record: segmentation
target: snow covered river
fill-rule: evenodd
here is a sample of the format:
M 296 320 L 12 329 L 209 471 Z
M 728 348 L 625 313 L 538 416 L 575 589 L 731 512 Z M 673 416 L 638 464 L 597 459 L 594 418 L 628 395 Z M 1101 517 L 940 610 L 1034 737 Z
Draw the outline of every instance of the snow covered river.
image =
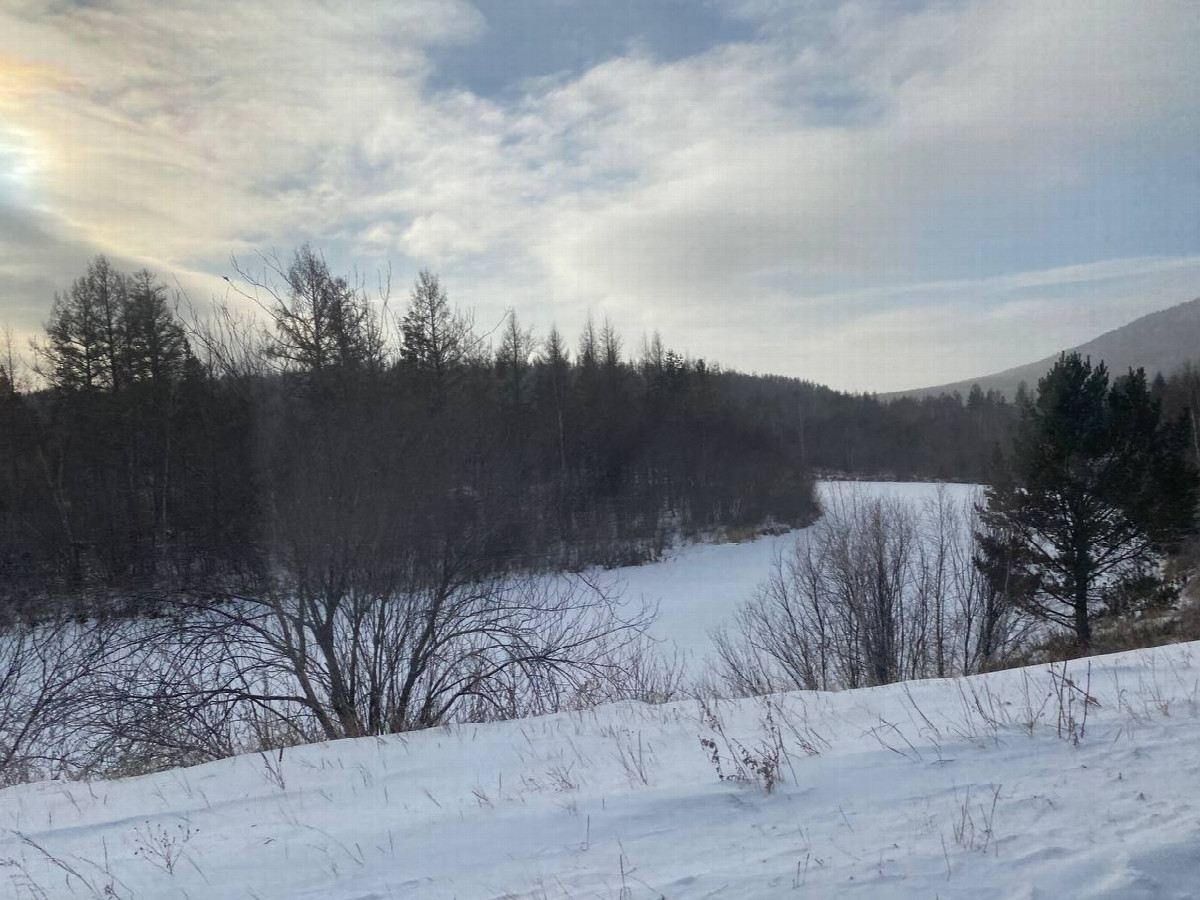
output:
M 664 562 L 617 569 L 608 574 L 623 588 L 625 598 L 643 597 L 659 603 L 659 617 L 651 633 L 669 648 L 672 643 L 690 659 L 699 663 L 711 649 L 710 630 L 725 621 L 742 602 L 752 597 L 757 587 L 767 578 L 774 556 L 804 539 L 808 528 L 776 536 L 764 536 L 749 542 L 717 544 L 693 544 L 677 549 Z M 976 496 L 981 489 L 975 485 L 916 482 L 819 482 L 818 492 L 823 501 L 839 490 L 861 492 L 868 497 L 888 497 L 919 504 L 935 500 L 939 488 L 945 486 L 951 501 L 959 505 Z

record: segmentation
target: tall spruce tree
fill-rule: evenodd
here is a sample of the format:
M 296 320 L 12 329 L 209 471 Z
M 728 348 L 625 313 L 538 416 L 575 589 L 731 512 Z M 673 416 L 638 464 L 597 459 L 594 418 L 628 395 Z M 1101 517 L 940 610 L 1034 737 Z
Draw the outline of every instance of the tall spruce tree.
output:
M 1006 545 L 991 557 L 1003 556 L 1012 575 L 1009 583 L 1022 585 L 1020 601 L 1038 616 L 1073 629 L 1079 647 L 1089 647 L 1093 620 L 1102 615 L 1119 614 L 1170 591 L 1161 574 L 1161 561 L 1196 524 L 1197 473 L 1187 458 L 1186 431 L 1181 420 L 1164 421 L 1159 404 L 1151 395 L 1144 371 L 1131 372 L 1110 384 L 1107 369 L 1073 353 L 1063 355 L 1038 385 L 1036 398 L 1019 394 L 1020 419 L 1012 445 L 1003 460 L 1005 470 L 988 491 L 981 542 L 1002 534 Z
M 451 388 L 461 375 L 462 370 L 478 347 L 471 317 L 451 307 L 447 294 L 441 285 L 438 276 L 424 269 L 418 275 L 411 292 L 407 310 L 400 324 L 402 343 L 400 350 L 400 368 L 412 379 L 414 388 L 424 395 L 432 409 L 439 410 L 445 406 Z

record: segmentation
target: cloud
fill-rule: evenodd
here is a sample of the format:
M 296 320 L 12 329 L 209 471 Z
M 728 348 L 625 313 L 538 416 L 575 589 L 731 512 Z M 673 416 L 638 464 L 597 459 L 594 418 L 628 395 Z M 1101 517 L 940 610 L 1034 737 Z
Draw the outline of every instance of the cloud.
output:
M 1047 245 L 1066 244 L 1081 224 L 1067 216 L 1039 216 L 1046 194 L 1108 190 L 1114 163 L 1155 170 L 1155 153 L 1197 128 L 1197 73 L 1186 48 L 1199 27 L 1187 3 L 1064 4 L 1010 3 L 940 6 L 902 18 L 842 15 L 821 43 L 784 60 L 771 45 L 737 48 L 664 67 L 623 59 L 596 70 L 549 98 L 553 105 L 576 111 L 589 144 L 651 175 L 579 209 L 540 246 L 556 281 L 590 293 L 593 302 L 659 323 L 669 335 L 724 331 L 726 338 L 701 348 L 726 359 L 863 386 L 863 380 L 833 362 L 834 352 L 809 344 L 811 362 L 758 334 L 837 333 L 871 348 L 868 355 L 839 347 L 840 358 L 896 360 L 886 371 L 868 367 L 881 384 L 976 373 L 1001 366 L 999 352 L 967 339 L 970 317 L 957 315 L 952 326 L 917 303 L 911 284 L 952 271 L 963 294 L 987 312 L 987 281 L 997 271 L 1041 271 Z M 861 98 L 844 122 L 812 124 L 789 111 L 779 96 L 813 72 L 844 72 L 852 94 Z M 894 308 L 878 321 L 812 311 L 813 299 L 846 284 L 870 286 Z M 1016 254 L 990 243 L 1000 231 L 1026 235 Z M 1030 317 L 1025 329 L 1009 330 L 1018 354 L 1041 323 Z M 1165 306 L 1200 293 L 1192 282 L 1179 293 L 1157 293 L 1153 301 Z M 1049 295 L 1043 301 L 1060 320 L 1073 298 Z M 734 308 L 752 312 L 740 332 Z M 971 353 L 938 352 L 971 345 Z
M 732 365 L 884 390 L 964 377 L 1026 361 L 1040 338 L 1195 297 L 1198 246 L 1200 71 L 1191 57 L 1200 29 L 1191 0 L 844 2 L 721 0 L 712 4 L 702 35 L 666 57 L 635 39 L 545 78 L 524 78 L 477 95 L 445 68 L 483 45 L 493 54 L 522 52 L 468 2 L 295 0 L 233 5 L 122 0 L 92 5 L 26 0 L 0 13 L 0 197 L 17 223 L 0 233 L 26 273 L 0 288 L 0 318 L 36 328 L 30 297 L 68 283 L 96 250 L 208 285 L 230 256 L 309 240 L 326 248 L 335 264 L 372 266 L 392 257 L 402 280 L 420 265 L 439 269 L 454 295 L 487 319 L 513 304 L 530 324 L 578 328 L 588 308 L 612 318 L 635 346 L 639 331 L 661 328 L 670 344 Z M 981 321 L 994 331 L 989 341 L 971 333 Z M 722 40 L 720 16 L 739 19 Z M 487 70 L 523 72 L 519 61 Z
M 162 4 L 124 1 L 96 6 L 28 4 L 3 22 L 12 44 L 44 57 L 19 62 L 25 69 L 54 68 L 79 87 L 70 91 L 43 89 L 11 110 L 11 121 L 36 137 L 42 200 L 65 220 L 86 229 L 99 247 L 142 247 L 141 252 L 172 259 L 228 253 L 263 233 L 286 234 L 297 217 L 346 198 L 342 192 L 355 187 L 354 163 L 365 126 L 381 111 L 418 107 L 424 45 L 469 36 L 480 27 L 477 14 L 463 3 L 258 3 L 219 7 L 198 2 Z

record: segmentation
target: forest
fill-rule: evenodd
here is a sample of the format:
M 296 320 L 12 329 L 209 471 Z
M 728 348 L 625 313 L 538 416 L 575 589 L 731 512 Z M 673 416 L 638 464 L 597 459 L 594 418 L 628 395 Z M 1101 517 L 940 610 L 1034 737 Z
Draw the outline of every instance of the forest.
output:
M 0 589 L 11 610 L 50 602 L 146 604 L 168 591 L 225 593 L 250 589 L 287 560 L 369 528 L 373 551 L 399 558 L 430 559 L 430 547 L 466 542 L 483 570 L 574 569 L 654 558 L 675 537 L 723 529 L 805 525 L 814 519 L 813 476 L 985 481 L 993 449 L 1013 419 L 1013 406 L 995 393 L 883 402 L 794 379 L 734 372 L 672 350 L 657 333 L 631 347 L 609 322 L 588 322 L 578 336 L 534 335 L 511 310 L 501 324 L 482 330 L 432 273 L 421 272 L 404 303 L 394 310 L 353 280 L 332 273 L 321 254 L 306 245 L 287 258 L 265 258 L 235 272 L 228 297 L 199 312 L 150 272 L 123 273 L 101 256 L 55 298 L 28 368 L 11 345 L 0 372 Z

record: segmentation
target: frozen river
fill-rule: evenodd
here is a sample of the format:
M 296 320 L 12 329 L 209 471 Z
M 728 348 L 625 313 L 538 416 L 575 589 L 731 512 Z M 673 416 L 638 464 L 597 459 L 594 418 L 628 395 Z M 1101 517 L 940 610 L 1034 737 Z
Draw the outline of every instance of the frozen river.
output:
M 786 550 L 806 536 L 808 528 L 781 535 L 760 537 L 756 540 L 739 543 L 689 545 L 675 550 L 669 558 L 657 563 L 617 569 L 608 574 L 618 580 L 627 598 L 643 597 L 659 603 L 659 617 L 651 633 L 670 649 L 672 644 L 692 660 L 699 661 L 711 650 L 710 630 L 724 621 L 744 601 L 752 597 L 756 589 L 767 577 L 775 554 Z M 818 491 L 823 500 L 836 491 L 859 491 L 869 497 L 889 497 L 920 504 L 934 500 L 942 484 L 922 482 L 819 482 Z M 976 485 L 946 484 L 950 499 L 957 504 L 965 502 L 978 494 L 982 488 Z

